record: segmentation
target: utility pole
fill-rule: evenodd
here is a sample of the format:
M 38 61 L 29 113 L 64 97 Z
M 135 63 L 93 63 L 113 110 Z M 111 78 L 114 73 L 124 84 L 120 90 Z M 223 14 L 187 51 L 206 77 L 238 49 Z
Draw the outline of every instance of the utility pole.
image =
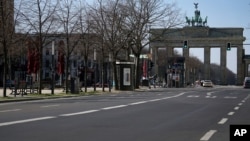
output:
M 51 89 L 51 93 L 53 96 L 54 92 L 54 80 L 55 82 L 54 77 L 55 79 L 54 75 L 55 73 L 54 67 L 55 69 L 54 60 L 55 49 L 54 46 L 55 42 L 53 40 L 52 43 L 52 76 Z

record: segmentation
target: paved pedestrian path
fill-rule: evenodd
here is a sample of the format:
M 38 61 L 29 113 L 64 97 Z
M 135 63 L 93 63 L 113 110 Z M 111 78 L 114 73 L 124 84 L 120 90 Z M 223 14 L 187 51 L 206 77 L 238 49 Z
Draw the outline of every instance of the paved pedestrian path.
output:
M 63 88 L 55 88 L 54 90 L 54 94 L 64 94 L 65 92 Z M 42 94 L 50 94 L 52 93 L 51 89 L 42 89 Z M 12 92 L 11 89 L 8 88 L 6 89 L 7 93 L 6 93 L 8 97 L 11 97 L 15 95 L 10 93 Z M 87 92 L 94 92 L 94 88 L 92 87 L 88 87 L 87 90 Z M 3 97 L 3 88 L 0 88 L 0 97 Z M 97 92 L 102 92 L 102 88 L 98 87 L 96 89 Z M 85 90 L 85 88 L 82 88 L 82 92 L 79 93 L 83 93 Z M 105 91 L 106 92 L 110 90 L 107 88 L 104 89 Z M 22 96 L 19 94 L 17 95 L 15 96 Z M 113 89 L 112 91 L 114 91 Z M 23 96 L 25 96 L 24 94 Z
M 50 94 L 52 93 L 50 89 L 42 89 L 42 94 L 38 95 L 39 94 L 33 94 L 19 95 L 21 94 L 14 96 L 16 95 L 11 94 L 12 91 L 8 88 L 6 89 L 7 91 L 7 97 L 3 97 L 3 88 L 0 88 L 0 103 L 7 102 L 33 100 L 47 99 L 56 98 L 73 97 L 88 95 L 99 94 L 108 94 L 113 93 L 117 93 L 121 92 L 113 89 L 112 88 L 110 93 L 109 90 L 106 86 L 103 93 L 103 89 L 101 87 L 97 87 L 95 92 L 93 87 L 88 87 L 87 89 L 87 93 L 85 93 L 85 88 L 82 88 L 82 92 L 79 92 L 79 94 L 72 94 L 70 93 L 66 94 L 64 90 L 63 92 L 63 88 L 58 88 L 54 89 L 54 95 Z M 145 91 L 149 90 L 148 87 L 140 87 L 140 89 L 136 89 L 135 91 Z

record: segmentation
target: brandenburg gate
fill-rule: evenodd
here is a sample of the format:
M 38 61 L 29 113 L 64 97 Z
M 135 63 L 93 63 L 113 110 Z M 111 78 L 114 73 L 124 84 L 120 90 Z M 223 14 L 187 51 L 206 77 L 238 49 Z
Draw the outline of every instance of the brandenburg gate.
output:
M 227 60 L 227 46 L 229 43 L 231 48 L 237 48 L 237 64 L 236 69 L 237 67 L 237 85 L 241 85 L 243 82 L 245 70 L 244 69 L 243 57 L 244 55 L 243 42 L 245 41 L 245 37 L 243 35 L 243 28 L 211 28 L 207 26 L 207 17 L 203 21 L 200 15 L 200 11 L 198 9 L 198 3 L 194 5 L 196 9 L 195 12 L 195 17 L 190 18 L 186 17 L 187 26 L 182 28 L 162 29 L 156 28 L 158 29 L 150 29 L 150 40 L 151 38 L 150 47 L 152 51 L 152 61 L 154 62 L 155 66 L 154 70 L 156 74 L 159 74 L 157 60 L 158 62 L 158 48 L 166 48 L 166 59 L 173 57 L 173 52 L 174 48 L 183 48 L 183 57 L 185 58 L 185 62 L 188 61 L 189 55 L 189 48 L 204 48 L 204 56 L 204 63 L 205 69 L 204 67 L 205 72 L 203 75 L 203 79 L 210 79 L 210 68 L 211 52 L 211 48 L 220 48 L 220 73 L 220 84 L 224 85 L 227 84 L 227 70 L 226 66 Z M 190 73 L 189 75 L 190 69 L 186 64 L 184 73 L 184 82 L 190 82 Z M 186 48 L 182 46 L 184 46 L 184 40 L 188 44 Z M 166 60 L 166 66 L 169 66 L 168 62 Z

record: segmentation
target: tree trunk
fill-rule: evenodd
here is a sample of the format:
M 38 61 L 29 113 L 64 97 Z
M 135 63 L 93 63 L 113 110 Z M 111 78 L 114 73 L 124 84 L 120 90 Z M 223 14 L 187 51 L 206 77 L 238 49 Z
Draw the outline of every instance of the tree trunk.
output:
M 6 42 L 4 38 L 3 42 L 4 52 L 4 67 L 3 82 L 3 87 L 4 85 L 3 93 L 3 97 L 7 97 L 6 91 L 6 87 L 7 73 L 7 66 L 8 68 L 7 61 L 7 56 L 8 52 Z
M 68 81 L 70 80 L 68 80 L 69 74 L 69 56 L 67 52 L 66 61 L 66 72 L 65 85 L 65 90 L 66 94 L 69 93 L 69 85 Z
M 43 66 L 43 60 L 42 62 L 43 56 L 43 51 L 42 38 L 42 34 L 41 30 L 42 31 L 41 27 L 43 26 L 40 26 L 40 31 L 39 35 L 38 39 L 37 43 L 38 41 L 38 47 L 37 45 L 38 50 L 39 60 L 39 81 L 38 79 L 39 85 L 39 92 L 37 93 L 42 94 L 42 85 L 43 87 L 42 80 Z
M 85 58 L 84 63 L 85 63 L 84 72 L 84 81 L 85 93 L 87 93 L 87 69 L 88 71 L 87 67 L 88 68 L 87 64 L 88 60 L 87 62 L 87 58 L 85 55 L 84 60 Z

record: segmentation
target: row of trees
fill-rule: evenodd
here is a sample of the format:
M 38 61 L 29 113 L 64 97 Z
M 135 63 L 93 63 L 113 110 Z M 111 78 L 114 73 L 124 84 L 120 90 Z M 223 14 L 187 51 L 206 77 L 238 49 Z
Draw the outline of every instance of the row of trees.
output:
M 53 34 L 62 35 L 66 43 L 64 52 L 66 60 L 66 77 L 69 73 L 69 66 L 70 58 L 73 54 L 74 50 L 80 51 L 84 57 L 85 62 L 88 62 L 88 57 L 93 51 L 93 47 L 95 47 L 101 55 L 99 56 L 102 61 L 108 52 L 112 57 L 112 64 L 115 68 L 116 64 L 115 61 L 118 60 L 122 50 L 129 50 L 135 55 L 136 65 L 135 73 L 136 82 L 135 86 L 139 87 L 140 78 L 139 71 L 140 70 L 139 61 L 142 49 L 148 47 L 149 43 L 149 28 L 152 26 L 157 26 L 167 29 L 179 26 L 183 24 L 182 17 L 175 3 L 167 3 L 162 0 L 95 0 L 91 5 L 81 0 L 15 0 L 15 6 L 13 4 L 14 14 L 1 14 L 3 25 L 12 25 L 7 23 L 10 19 L 14 19 L 12 32 L 6 31 L 6 27 L 1 26 L 2 45 L 4 57 L 5 67 L 4 78 L 3 82 L 6 82 L 7 67 L 7 57 L 11 48 L 18 38 L 14 37 L 18 32 L 28 36 L 31 34 L 37 36 L 37 49 L 39 52 L 39 81 L 42 80 L 42 59 L 43 55 L 42 50 L 46 46 L 49 35 Z M 118 81 L 116 69 L 114 69 L 113 68 L 115 84 Z M 6 11 L 5 6 L 1 6 L 1 11 Z M 4 84 L 4 96 L 6 96 L 6 88 Z M 38 92 L 41 93 L 41 85 Z M 66 84 L 66 91 L 68 91 L 68 87 Z M 0 0 L 3 1 L 10 1 L 8 0 Z M 91 35 L 95 35 L 95 38 Z

